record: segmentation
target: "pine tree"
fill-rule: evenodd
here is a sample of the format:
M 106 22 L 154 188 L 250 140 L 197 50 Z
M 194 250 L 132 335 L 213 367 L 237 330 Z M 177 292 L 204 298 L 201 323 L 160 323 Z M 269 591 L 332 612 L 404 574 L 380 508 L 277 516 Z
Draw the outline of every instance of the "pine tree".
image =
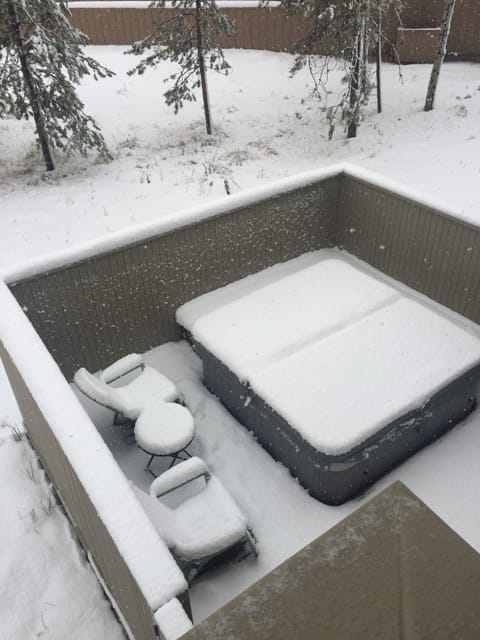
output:
M 85 75 L 91 75 L 96 79 L 114 74 L 84 53 L 82 46 L 89 42 L 86 36 L 71 26 L 68 19 L 70 14 L 66 2 L 53 0 L 0 0 L 0 118 L 12 116 L 18 119 L 34 119 L 38 141 L 48 171 L 55 169 L 51 149 L 55 147 L 67 153 L 77 152 L 84 154 L 91 149 L 96 149 L 108 157 L 104 139 L 95 121 L 83 111 L 84 105 L 76 94 L 75 87 Z
M 147 54 L 136 67 L 129 71 L 129 75 L 136 73 L 143 74 L 148 67 L 155 67 L 162 61 L 169 60 L 179 65 L 179 70 L 166 78 L 165 82 L 172 82 L 172 86 L 164 93 L 166 103 L 173 106 L 176 114 L 182 108 L 185 101 L 196 101 L 195 89 L 201 88 L 207 134 L 212 133 L 207 81 L 207 68 L 227 76 L 231 69 L 224 56 L 223 50 L 216 41 L 219 35 L 234 36 L 235 28 L 232 22 L 218 10 L 215 0 L 174 0 L 168 4 L 172 7 L 172 15 L 156 24 L 152 33 L 143 40 L 134 44 L 127 53 L 138 55 Z M 151 7 L 165 8 L 165 0 L 151 2 Z
M 430 78 L 424 110 L 429 111 L 433 109 L 434 100 L 440 72 L 447 49 L 447 43 L 456 0 L 446 0 L 439 37 L 438 47 Z
M 330 124 L 329 138 L 332 137 L 338 117 L 345 122 L 348 137 L 355 137 L 360 119 L 362 107 L 368 102 L 374 83 L 369 62 L 370 55 L 384 38 L 381 25 L 384 16 L 392 7 L 398 10 L 401 5 L 401 0 L 305 0 L 301 2 L 294 0 L 282 0 L 282 5 L 287 15 L 302 13 L 304 17 L 312 22 L 312 27 L 304 38 L 295 45 L 296 57 L 291 72 L 295 73 L 307 65 L 314 81 L 314 93 L 325 102 L 329 93 L 327 85 L 330 72 L 335 66 L 334 59 L 340 61 L 345 71 L 345 86 L 339 97 L 338 103 L 327 108 L 327 114 Z M 320 50 L 329 52 L 326 56 L 317 56 Z

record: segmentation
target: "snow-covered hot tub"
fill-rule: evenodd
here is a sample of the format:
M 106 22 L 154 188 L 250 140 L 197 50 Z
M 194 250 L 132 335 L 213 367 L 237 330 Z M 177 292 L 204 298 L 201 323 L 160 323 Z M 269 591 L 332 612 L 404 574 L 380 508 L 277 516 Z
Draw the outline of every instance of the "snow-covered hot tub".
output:
M 474 388 L 480 374 L 480 334 L 477 327 L 413 291 L 386 279 L 381 273 L 343 252 L 323 249 L 270 268 L 188 302 L 179 308 L 176 316 L 203 361 L 205 383 L 275 458 L 284 463 L 313 496 L 329 504 L 340 504 L 361 491 L 381 475 L 452 427 L 474 408 Z

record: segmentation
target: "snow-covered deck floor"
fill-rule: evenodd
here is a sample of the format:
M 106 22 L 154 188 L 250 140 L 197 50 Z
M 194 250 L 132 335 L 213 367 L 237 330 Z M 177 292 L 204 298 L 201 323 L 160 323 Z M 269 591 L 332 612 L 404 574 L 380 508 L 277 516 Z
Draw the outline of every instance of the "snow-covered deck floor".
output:
M 167 375 L 177 384 L 194 416 L 197 430 L 191 451 L 204 459 L 221 479 L 248 517 L 258 539 L 259 556 L 256 560 L 248 559 L 238 564 L 224 566 L 203 575 L 190 591 L 195 622 L 202 620 L 358 507 L 366 498 L 357 498 L 339 507 L 326 506 L 309 496 L 282 465 L 276 462 L 260 447 L 251 434 L 228 413 L 216 398 L 206 390 L 201 381 L 201 364 L 189 346 L 185 342 L 163 345 L 146 354 L 146 361 Z M 480 484 L 480 468 L 478 464 L 478 452 L 480 448 L 480 415 L 477 409 L 467 420 L 444 437 L 410 459 L 376 484 L 369 495 L 376 493 L 396 479 L 400 479 L 476 549 L 480 552 L 480 504 L 478 500 L 478 488 Z M 122 429 L 111 426 L 112 414 L 89 403 L 87 408 L 127 477 L 140 488 L 147 490 L 152 477 L 144 469 L 148 457 L 128 441 Z M 157 462 L 156 471 L 160 471 L 162 462 Z

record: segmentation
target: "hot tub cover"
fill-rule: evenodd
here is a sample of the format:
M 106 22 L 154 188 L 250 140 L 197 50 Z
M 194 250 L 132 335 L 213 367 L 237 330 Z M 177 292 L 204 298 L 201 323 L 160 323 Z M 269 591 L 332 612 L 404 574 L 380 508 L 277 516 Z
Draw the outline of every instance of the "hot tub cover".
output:
M 472 388 L 473 374 L 480 362 L 480 334 L 476 326 L 409 289 L 392 281 L 349 255 L 335 250 L 321 250 L 271 268 L 186 303 L 177 311 L 177 321 L 188 331 L 203 360 L 212 356 L 219 377 L 222 366 L 239 381 L 239 387 L 227 390 L 221 380 L 217 383 L 210 374 L 207 384 L 242 421 L 256 432 L 258 420 L 264 422 L 259 439 L 269 449 L 268 429 L 287 429 L 293 449 L 305 442 L 308 448 L 321 454 L 317 462 L 339 461 L 338 457 L 348 455 L 396 422 L 398 427 L 419 426 L 418 408 L 431 413 L 428 403 L 466 374 L 466 383 L 442 402 L 442 422 L 452 424 L 473 407 Z M 298 476 L 298 463 L 281 456 L 274 444 L 273 451 Z M 248 406 L 252 401 L 261 415 L 249 420 Z M 236 402 L 226 395 L 238 396 Z M 449 402 L 453 413 L 448 417 Z M 409 454 L 416 447 L 409 444 Z

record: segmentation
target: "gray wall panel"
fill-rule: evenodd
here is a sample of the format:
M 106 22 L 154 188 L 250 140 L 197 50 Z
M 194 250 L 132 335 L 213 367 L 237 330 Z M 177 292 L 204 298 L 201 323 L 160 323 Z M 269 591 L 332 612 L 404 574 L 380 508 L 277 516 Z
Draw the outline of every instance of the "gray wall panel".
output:
M 342 191 L 337 230 L 337 241 L 340 246 L 394 278 L 478 323 L 480 319 L 480 299 L 478 285 L 480 274 L 480 230 L 469 224 L 354 177 L 346 176 Z
M 65 374 L 69 379 L 80 365 L 93 370 L 100 369 L 118 357 L 132 351 L 142 351 L 180 336 L 174 317 L 175 309 L 185 301 L 273 264 L 284 261 L 308 251 L 332 245 L 339 192 L 340 177 L 331 179 L 265 200 L 227 214 L 221 215 L 136 244 L 12 285 L 12 290 L 20 304 L 28 307 L 27 314 Z

